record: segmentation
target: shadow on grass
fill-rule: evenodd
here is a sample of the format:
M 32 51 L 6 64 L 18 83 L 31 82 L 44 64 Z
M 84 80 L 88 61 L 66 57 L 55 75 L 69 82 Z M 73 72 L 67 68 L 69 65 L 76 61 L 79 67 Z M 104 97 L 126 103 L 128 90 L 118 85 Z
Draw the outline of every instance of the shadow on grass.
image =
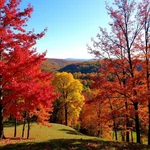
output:
M 7 121 L 3 123 L 4 127 L 14 127 L 15 126 L 14 121 Z M 22 125 L 24 123 L 20 122 L 17 122 L 17 126 Z
M 96 140 L 74 139 L 57 139 L 53 140 L 50 140 L 38 143 L 34 142 L 30 142 L 11 144 L 7 145 L 2 147 L 1 145 L 0 150 L 102 150 L 108 149 L 107 150 L 144 150 L 150 149 L 150 146 L 140 144 L 128 143 L 109 141 Z
M 3 123 L 4 127 L 13 127 L 14 126 L 14 122 L 13 121 L 11 122 L 5 122 Z
M 77 131 L 66 129 L 60 129 L 58 130 L 63 131 L 67 133 L 68 134 L 81 135 L 83 135 Z

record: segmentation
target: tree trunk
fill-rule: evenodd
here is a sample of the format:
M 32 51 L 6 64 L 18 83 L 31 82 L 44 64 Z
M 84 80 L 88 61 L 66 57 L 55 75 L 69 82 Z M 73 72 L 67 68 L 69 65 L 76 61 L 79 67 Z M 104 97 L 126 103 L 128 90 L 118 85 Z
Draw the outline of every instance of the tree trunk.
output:
M 117 135 L 117 131 L 115 119 L 115 117 L 112 113 L 113 124 L 113 128 L 115 135 L 115 139 L 117 142 L 118 138 Z M 112 104 L 111 103 L 110 98 L 108 98 L 110 105 L 110 109 L 113 110 Z
M 131 130 L 131 140 L 133 144 L 133 130 Z
M 16 137 L 17 131 L 17 119 L 15 117 L 14 122 L 15 122 L 14 133 L 14 137 Z
M 121 132 L 122 141 L 125 141 L 125 134 L 123 130 Z
M 3 108 L 1 103 L 0 106 L 0 139 L 4 139 L 4 134 L 3 121 Z M 1 96 L 1 89 L 0 91 L 0 98 Z
M 135 113 L 135 123 L 136 135 L 136 139 L 137 143 L 138 143 L 142 142 L 140 140 L 140 128 L 139 119 L 138 106 L 138 102 L 134 103 L 134 108 L 136 112 Z
M 30 118 L 27 118 L 28 129 L 27 130 L 27 139 L 29 139 L 30 133 Z
M 97 129 L 98 127 L 97 132 L 97 137 L 100 137 L 101 133 L 100 128 L 100 123 L 98 123 L 98 125 Z
M 99 120 L 98 120 L 97 133 L 97 137 L 100 137 L 101 133 L 100 128 L 101 128 Z
M 3 99 L 2 87 L 2 83 L 0 83 L 0 139 L 4 139 L 5 138 L 4 135 L 3 120 L 3 107 L 2 103 Z M 0 82 L 2 82 L 2 76 L 0 73 Z M 0 53 L 0 57 L 1 59 L 1 55 Z
M 65 125 L 68 126 L 68 113 L 67 108 L 67 104 L 65 104 Z
M 148 145 L 150 145 L 150 103 L 149 101 L 148 108 Z
M 2 80 L 2 74 L 0 71 L 0 139 L 6 138 L 4 136 L 3 120 L 3 107 L 2 103 L 3 99 L 3 93 Z M 2 53 L 0 53 L 0 61 L 2 61 Z M 0 43 L 1 45 L 2 40 L 1 38 Z
M 98 107 L 97 118 L 97 136 L 100 137 L 101 132 L 100 131 L 101 127 L 100 120 L 100 103 L 98 103 Z
M 116 127 L 116 123 L 114 121 L 114 128 L 115 138 L 116 142 L 118 139 Z
M 24 134 L 26 121 L 25 118 L 23 122 L 22 135 L 22 139 L 24 136 Z
M 129 142 L 129 130 L 128 132 L 129 126 L 129 120 L 127 112 L 128 110 L 128 104 L 129 103 L 125 102 L 126 112 L 126 142 Z

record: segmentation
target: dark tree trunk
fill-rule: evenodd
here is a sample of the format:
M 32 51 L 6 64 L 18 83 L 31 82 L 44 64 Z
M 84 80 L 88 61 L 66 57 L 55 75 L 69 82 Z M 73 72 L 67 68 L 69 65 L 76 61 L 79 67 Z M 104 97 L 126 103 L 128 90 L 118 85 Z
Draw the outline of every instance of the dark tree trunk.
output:
M 115 117 L 112 113 L 113 124 L 113 128 L 115 135 L 115 139 L 117 142 L 118 138 L 117 135 L 117 131 L 116 124 Z M 110 98 L 108 98 L 110 104 L 110 108 L 113 112 L 113 107 L 111 103 Z
M 131 130 L 131 140 L 133 144 L 133 130 Z
M 2 74 L 0 71 L 0 139 L 3 139 L 4 138 L 4 134 L 3 121 L 3 107 L 2 103 L 3 99 L 3 93 L 2 80 Z M 0 53 L 0 61 L 2 61 L 2 53 Z M 0 45 L 2 43 L 2 39 L 0 39 Z
M 67 104 L 65 104 L 65 125 L 68 126 L 68 113 L 67 108 Z
M 100 128 L 100 122 L 98 120 L 97 132 L 97 137 L 100 137 L 101 133 Z
M 23 123 L 22 134 L 22 139 L 24 136 L 25 128 L 26 120 L 24 119 Z
M 118 139 L 116 126 L 116 123 L 114 121 L 114 128 L 115 138 L 116 142 Z
M 124 131 L 121 131 L 122 142 L 123 141 L 125 141 L 125 135 Z
M 15 117 L 14 121 L 15 125 L 14 130 L 14 137 L 16 137 L 17 133 L 17 119 Z
M 126 142 L 130 142 L 129 136 L 129 132 L 127 127 L 126 136 Z
M 53 112 L 50 118 L 50 122 L 57 123 L 59 123 L 59 119 L 58 114 L 60 110 L 61 109 L 62 109 L 61 103 L 59 99 L 56 99 L 53 104 Z
M 135 103 L 134 104 L 134 108 L 136 112 L 135 113 L 135 123 L 136 135 L 136 139 L 137 143 L 141 143 L 140 138 L 140 128 L 139 119 L 138 106 L 138 102 L 137 102 Z
M 129 142 L 129 133 L 128 128 L 129 130 L 129 121 L 128 114 L 126 114 L 126 142 Z M 129 103 L 125 102 L 126 112 L 128 111 L 128 104 Z
M 1 81 L 2 83 L 2 76 L 0 73 L 0 139 L 4 139 L 5 138 L 4 135 L 3 120 L 3 106 L 2 104 L 3 98 L 2 85 Z M 1 59 L 1 52 L 0 54 L 0 61 Z
M 101 127 L 100 122 L 100 111 L 101 113 L 100 108 L 100 104 L 98 102 L 98 106 L 97 119 L 98 117 L 97 122 L 97 136 L 100 137 L 101 131 L 100 132 Z
M 148 128 L 148 145 L 150 145 L 150 102 L 148 105 L 148 123 L 149 121 Z
M 24 111 L 23 118 L 23 122 L 22 135 L 22 139 L 24 136 L 25 129 L 26 121 L 27 113 L 25 112 Z
M 3 139 L 4 138 L 4 128 L 3 128 L 3 107 L 2 107 L 2 104 L 0 104 L 0 139 Z M 0 92 L 0 96 L 1 96 L 1 92 Z M 1 91 L 1 90 L 0 90 Z
M 27 139 L 29 139 L 30 133 L 30 118 L 27 118 L 28 129 L 27 130 Z
M 132 126 L 131 133 L 131 142 L 133 143 L 134 142 L 133 133 L 134 128 L 133 125 L 133 119 L 130 123 L 131 128 Z

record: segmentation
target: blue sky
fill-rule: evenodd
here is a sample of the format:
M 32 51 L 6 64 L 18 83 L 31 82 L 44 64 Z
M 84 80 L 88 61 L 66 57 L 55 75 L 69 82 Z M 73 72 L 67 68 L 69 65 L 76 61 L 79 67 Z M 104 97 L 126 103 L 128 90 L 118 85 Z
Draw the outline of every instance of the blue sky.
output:
M 86 44 L 90 44 L 91 37 L 96 37 L 96 35 L 99 31 L 99 26 L 106 27 L 109 21 L 109 18 L 105 9 L 105 0 L 42 0 L 22 0 L 20 7 L 25 9 L 29 2 L 34 7 L 34 11 L 32 14 L 32 16 L 28 22 L 28 30 L 34 29 L 36 33 L 42 31 L 47 26 L 48 30 L 45 36 L 37 42 L 36 46 L 39 53 L 43 52 L 47 49 L 47 53 L 46 57 L 51 58 L 90 58 L 94 57 L 88 54 Z M 111 1 L 113 0 L 108 0 Z

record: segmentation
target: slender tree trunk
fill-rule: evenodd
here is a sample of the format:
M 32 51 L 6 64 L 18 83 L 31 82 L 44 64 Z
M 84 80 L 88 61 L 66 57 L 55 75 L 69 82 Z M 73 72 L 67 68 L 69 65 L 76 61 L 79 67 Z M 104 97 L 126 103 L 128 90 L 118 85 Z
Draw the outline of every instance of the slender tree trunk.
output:
M 116 126 L 116 123 L 114 122 L 113 124 L 114 128 L 115 138 L 116 142 L 118 139 Z
M 100 127 L 100 134 L 103 135 L 103 133 L 102 124 Z
M 97 132 L 97 136 L 100 137 L 100 126 L 101 128 L 100 123 L 100 113 L 98 116 L 98 121 Z
M 134 130 L 133 125 L 133 121 L 132 119 L 130 126 L 132 127 L 131 132 L 131 142 L 133 143 L 134 142 L 133 133 L 133 128 Z
M 22 139 L 24 137 L 25 127 L 26 122 L 25 118 L 24 118 L 22 131 Z
M 67 108 L 67 104 L 65 104 L 65 125 L 68 126 L 68 113 Z
M 2 103 L 3 99 L 3 93 L 2 80 L 2 72 L 0 72 L 0 139 L 6 138 L 4 136 L 3 122 L 3 107 Z M 0 61 L 2 61 L 2 50 L 0 53 Z M 0 46 L 2 43 L 2 37 L 0 37 Z M 1 8 L 0 10 L 0 18 L 1 16 Z
M 9 120 L 9 121 L 13 119 L 12 115 L 10 113 Z
M 134 108 L 136 112 L 135 113 L 135 123 L 136 135 L 136 139 L 137 143 L 141 143 L 140 138 L 140 128 L 139 119 L 138 106 L 138 102 L 137 102 L 135 103 L 134 104 Z
M 15 117 L 14 122 L 15 122 L 14 133 L 14 137 L 16 137 L 17 131 L 17 119 Z
M 126 142 L 129 142 L 129 130 L 128 132 L 129 126 L 129 120 L 127 112 L 128 110 L 128 104 L 129 103 L 125 102 L 126 112 Z
M 2 104 L 0 104 L 0 139 L 3 139 L 4 138 L 4 128 L 3 128 L 3 108 L 2 108 Z M 0 92 L 0 96 L 1 96 L 1 92 Z M 1 91 L 1 90 L 0 90 Z
M 113 128 L 115 135 L 115 139 L 117 142 L 118 138 L 117 135 L 117 131 L 116 124 L 115 117 L 112 113 L 113 126 Z M 113 110 L 113 107 L 111 103 L 110 98 L 108 98 L 110 105 L 110 109 Z
M 148 128 L 148 145 L 150 145 L 150 102 L 148 105 L 148 123 L 149 121 Z
M 133 130 L 131 130 L 131 140 L 133 144 Z
M 122 141 L 125 141 L 125 134 L 123 130 L 121 132 Z
M 100 137 L 100 132 L 101 134 L 100 129 L 101 128 L 100 121 L 100 111 L 101 113 L 100 108 L 100 103 L 98 103 L 98 107 L 97 118 L 98 118 L 97 121 L 97 136 Z
M 29 139 L 30 133 L 30 118 L 28 116 L 27 121 L 28 126 L 27 133 L 27 139 Z
M 3 107 L 2 103 L 3 99 L 3 93 L 2 80 L 2 74 L 0 71 L 0 139 L 6 138 L 4 136 L 3 120 Z M 0 53 L 0 61 L 2 61 L 2 53 Z M 0 45 L 2 41 L 3 40 L 0 40 Z

